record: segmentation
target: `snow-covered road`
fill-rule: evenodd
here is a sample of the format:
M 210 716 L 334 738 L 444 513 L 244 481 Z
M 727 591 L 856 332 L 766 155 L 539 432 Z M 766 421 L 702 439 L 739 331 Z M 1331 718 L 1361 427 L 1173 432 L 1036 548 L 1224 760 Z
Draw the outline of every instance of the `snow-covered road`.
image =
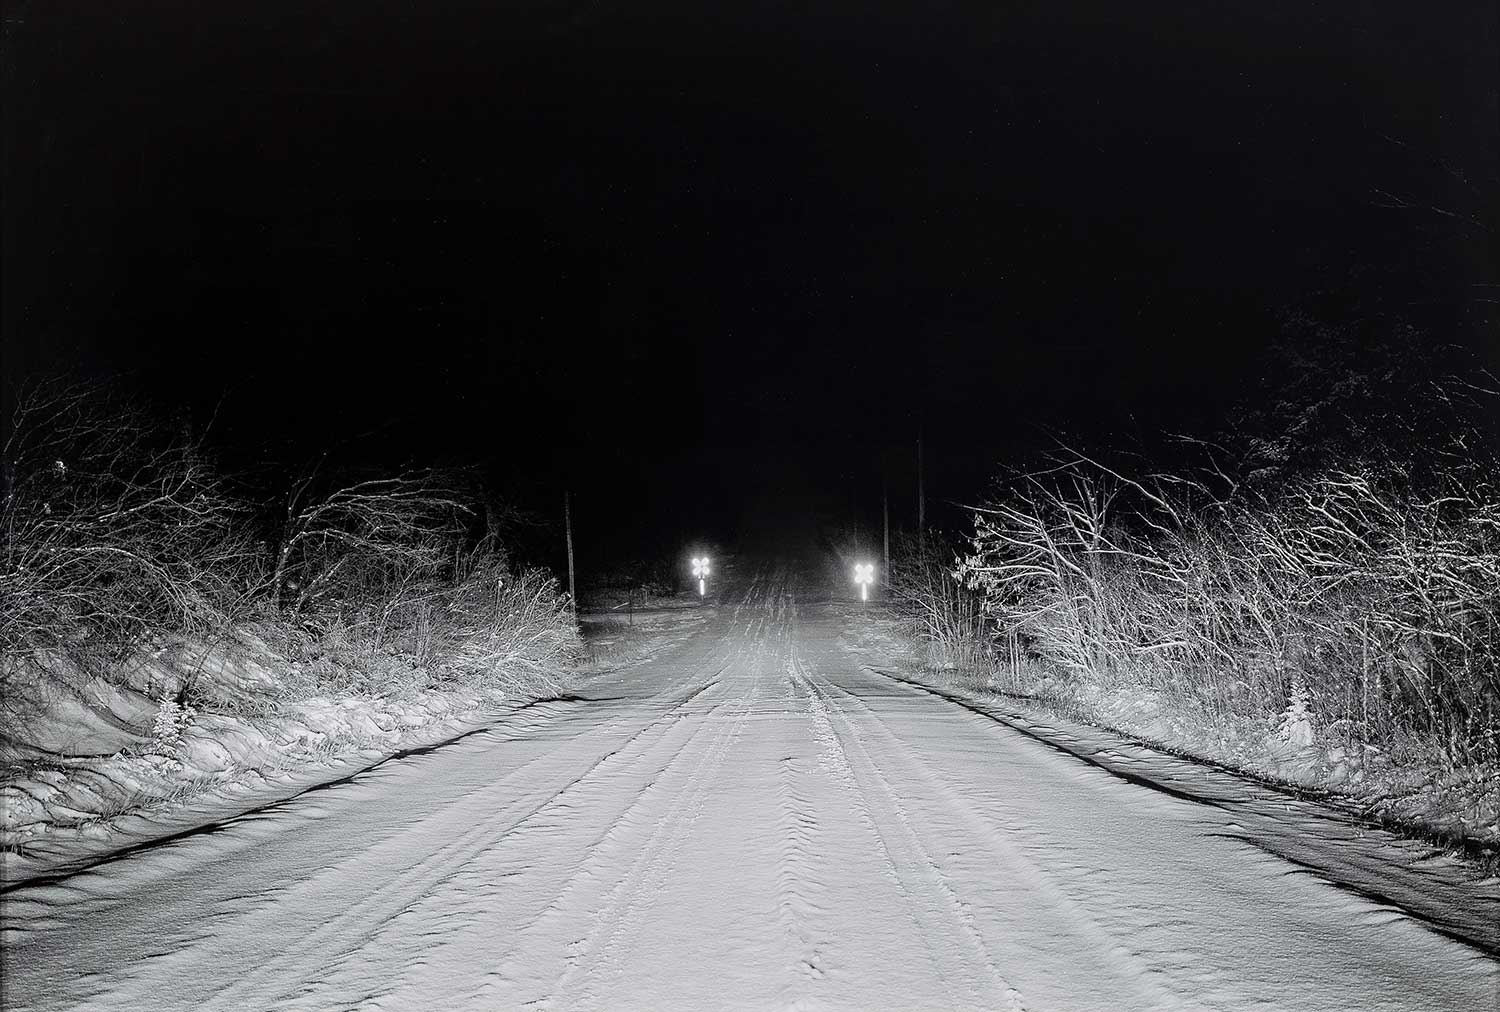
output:
M 17 888 L 5 896 L 5 1008 L 194 1009 L 1102 1009 L 1495 1009 L 1500 964 L 1469 945 L 1244 841 L 1224 810 L 1127 782 L 974 711 L 864 668 L 839 642 L 844 606 L 821 601 L 787 567 L 767 566 L 727 589 L 702 632 L 653 662 L 587 684 L 584 699 L 530 710 L 503 725 L 224 825 L 60 880 Z

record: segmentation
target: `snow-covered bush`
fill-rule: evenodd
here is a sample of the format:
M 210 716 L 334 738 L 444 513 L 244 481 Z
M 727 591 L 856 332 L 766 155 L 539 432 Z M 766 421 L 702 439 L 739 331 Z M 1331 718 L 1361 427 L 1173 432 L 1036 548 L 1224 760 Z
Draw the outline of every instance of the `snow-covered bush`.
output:
M 168 698 L 162 700 L 153 723 L 151 751 L 156 754 L 167 755 L 174 755 L 181 746 L 183 733 L 196 715 L 196 711 L 190 706 L 182 706 L 175 700 Z
M 1297 684 L 1294 688 L 1287 707 L 1283 712 L 1278 729 L 1278 736 L 1283 741 L 1298 749 L 1306 749 L 1314 744 L 1314 734 L 1311 713 L 1309 707 L 1309 695 L 1305 686 Z
M 940 535 L 929 531 L 925 541 L 901 534 L 894 540 L 891 567 L 885 586 L 887 602 L 904 623 L 906 636 L 925 647 L 929 668 L 972 674 L 988 667 L 995 643 L 995 629 L 987 619 L 985 598 L 955 576 L 953 564 L 956 554 Z
M 562 687 L 561 675 L 578 656 L 580 645 L 577 626 L 566 598 L 553 576 L 535 569 L 512 574 L 503 565 L 478 563 L 446 595 L 444 666 L 472 685 L 533 693 L 556 692 Z
M 23 672 L 26 660 L 40 652 L 64 653 L 82 668 L 108 676 L 120 660 L 150 640 L 165 636 L 208 640 L 223 633 L 253 581 L 254 553 L 242 506 L 234 500 L 191 438 L 153 425 L 144 413 L 97 386 L 52 384 L 34 388 L 20 397 L 3 450 L 5 494 L 0 513 L 0 649 L 12 662 L 0 670 Z
M 238 495 L 210 464 L 200 444 L 98 386 L 41 385 L 21 397 L 3 450 L 4 500 L 0 504 L 0 707 L 14 724 L 47 695 L 29 690 L 57 680 L 62 669 L 120 684 L 163 651 L 189 647 L 196 658 L 184 689 L 193 694 L 205 660 L 249 628 L 285 661 L 278 698 L 353 694 L 404 694 L 455 681 L 502 691 L 554 691 L 578 644 L 571 610 L 551 579 L 540 572 L 513 572 L 494 528 L 506 512 L 463 474 L 409 470 L 392 476 L 354 476 L 313 467 L 268 506 Z M 157 730 L 169 738 L 170 715 L 162 712 Z M 69 664 L 43 664 L 47 656 L 66 656 Z M 472 529 L 481 515 L 487 530 Z
M 576 623 L 567 600 L 550 574 L 539 570 L 512 571 L 503 555 L 483 544 L 448 572 L 421 580 L 395 581 L 359 594 L 354 603 L 310 609 L 294 624 L 283 619 L 268 621 L 261 631 L 290 665 L 283 682 L 285 698 L 358 693 L 399 696 L 448 683 L 509 694 L 549 694 L 561 689 L 580 647 Z
M 1295 693 L 1304 701 L 1294 720 L 1300 735 L 1322 721 L 1348 738 L 1382 744 L 1420 740 L 1455 763 L 1499 760 L 1493 728 L 1500 722 L 1500 494 L 1494 469 L 1471 461 L 1417 481 L 1399 466 L 1318 473 L 1285 479 L 1273 497 L 1243 492 L 1211 497 L 1203 486 L 1181 478 L 1136 482 L 1080 457 L 1064 461 L 1044 478 L 1030 477 L 976 514 L 972 549 L 958 571 L 985 598 L 1002 634 L 1024 642 L 1028 652 L 1080 682 L 1101 686 L 1137 686 L 1189 702 L 1195 709 L 1257 720 L 1280 713 Z

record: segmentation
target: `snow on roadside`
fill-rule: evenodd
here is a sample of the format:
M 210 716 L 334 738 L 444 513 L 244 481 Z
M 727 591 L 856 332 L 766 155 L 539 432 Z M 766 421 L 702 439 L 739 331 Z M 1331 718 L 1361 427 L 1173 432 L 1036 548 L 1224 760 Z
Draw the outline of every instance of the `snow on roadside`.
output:
M 321 697 L 286 706 L 282 714 L 252 719 L 221 714 L 187 714 L 173 742 L 155 741 L 106 756 L 70 756 L 34 753 L 24 758 L 9 756 L 0 792 L 0 882 L 8 884 L 95 860 L 112 852 L 228 817 L 369 767 L 401 751 L 445 740 L 482 726 L 496 716 L 494 701 L 466 690 L 426 690 L 406 699 L 359 697 L 337 700 Z
M 286 664 L 262 642 L 242 632 L 243 651 L 198 667 L 197 693 L 215 707 L 201 711 L 174 702 L 183 682 L 179 657 L 153 657 L 125 672 L 117 685 L 54 666 L 51 678 L 38 683 L 26 721 L 9 730 L 0 749 L 0 886 L 79 868 L 124 850 L 211 825 L 360 772 L 403 752 L 442 743 L 524 711 L 539 718 L 563 703 L 511 698 L 462 688 L 429 689 L 399 696 L 320 696 L 292 703 L 278 702 L 275 669 Z M 684 641 L 709 614 L 695 601 L 693 607 L 606 625 L 591 656 L 567 682 L 638 664 Z
M 1283 733 L 1284 715 L 1277 715 L 1264 722 L 1232 720 L 1196 712 L 1146 688 L 1110 693 L 1094 687 L 1075 687 L 1069 696 L 1049 706 L 1049 700 L 1019 699 L 995 685 L 986 685 L 983 694 L 1119 732 L 1161 748 L 1245 772 L 1321 796 L 1330 802 L 1351 806 L 1388 826 L 1445 842 L 1500 866 L 1500 769 L 1476 767 L 1460 769 L 1445 765 L 1440 757 L 1412 746 L 1408 755 L 1394 755 L 1371 745 L 1356 746 L 1334 739 L 1302 747 Z
M 844 644 L 871 665 L 980 701 L 1002 701 L 1007 708 L 1037 719 L 1086 724 L 1165 752 L 1216 766 L 1304 792 L 1399 832 L 1446 843 L 1458 857 L 1476 861 L 1478 873 L 1494 873 L 1500 866 L 1500 770 L 1447 771 L 1437 763 L 1365 749 L 1361 753 L 1333 740 L 1312 748 L 1297 748 L 1282 740 L 1276 726 L 1232 725 L 1221 719 L 1193 713 L 1147 689 L 1108 692 L 1046 680 L 1031 693 L 1018 696 L 987 679 L 954 670 L 932 670 L 921 650 L 902 635 L 897 620 L 880 612 L 851 612 L 845 627 Z

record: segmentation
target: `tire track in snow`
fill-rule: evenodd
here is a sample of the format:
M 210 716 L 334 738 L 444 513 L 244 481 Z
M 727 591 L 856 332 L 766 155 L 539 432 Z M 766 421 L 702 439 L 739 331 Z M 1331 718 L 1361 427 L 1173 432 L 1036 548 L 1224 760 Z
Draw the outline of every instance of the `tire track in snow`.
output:
M 869 726 L 888 743 L 879 753 L 903 759 L 908 767 L 943 802 L 944 808 L 970 827 L 974 839 L 999 860 L 1022 873 L 1014 878 L 1034 884 L 1043 899 L 1055 907 L 1106 960 L 1113 964 L 1120 981 L 1136 989 L 1139 998 L 1155 1009 L 1181 1008 L 1183 998 L 1156 980 L 1161 975 L 1063 889 L 1049 872 L 1031 860 L 1007 838 L 1004 829 L 986 821 L 940 777 L 919 759 L 878 713 L 858 695 L 824 678 L 828 692 L 837 694 L 869 717 Z M 906 816 L 888 777 L 871 758 L 870 764 L 913 836 L 912 820 Z M 851 736 L 858 738 L 858 732 L 841 706 L 837 709 Z M 984 944 L 972 917 L 966 914 L 967 925 L 977 944 Z M 867 757 L 872 754 L 860 744 Z
M 566 966 L 551 995 L 535 1004 L 545 1009 L 571 987 L 582 992 L 564 1008 L 596 1007 L 599 998 L 591 986 L 605 970 L 620 966 L 620 950 L 632 944 L 637 932 L 633 931 L 668 885 L 679 851 L 697 821 L 714 786 L 725 757 L 743 732 L 759 687 L 758 666 L 746 656 L 749 648 L 758 656 L 763 648 L 763 634 L 757 637 L 754 622 L 744 638 L 755 640 L 737 649 L 739 661 L 749 661 L 750 684 L 742 695 L 721 705 L 734 708 L 676 793 L 666 814 L 661 817 L 624 876 L 609 895 L 604 906 L 593 914 L 594 926 L 587 938 L 574 943 Z M 706 727 L 714 717 L 712 713 L 698 718 Z
M 557 986 L 560 994 L 575 984 L 582 992 L 579 1000 L 566 1003 L 564 1008 L 586 1008 L 598 1006 L 597 994 L 589 985 L 599 980 L 604 971 L 622 966 L 623 951 L 634 943 L 636 928 L 670 881 L 679 852 L 703 809 L 726 754 L 743 729 L 744 710 L 722 728 L 675 799 L 669 812 L 660 820 L 626 875 L 629 886 L 613 895 L 611 908 L 598 914 L 599 929 L 585 951 L 581 948 Z
M 602 862 L 599 855 L 626 835 L 644 807 L 684 756 L 689 755 L 711 723 L 702 719 L 693 724 L 686 740 L 670 745 L 669 755 L 656 760 L 656 768 L 646 773 L 634 772 L 672 735 L 662 735 L 626 767 L 593 779 L 570 794 L 588 797 L 559 796 L 556 803 L 571 807 L 566 823 L 579 825 L 573 810 L 604 805 L 620 796 L 614 785 L 622 776 L 646 776 L 645 782 L 631 794 L 627 806 L 612 815 L 601 832 L 588 843 L 554 895 L 523 924 L 517 927 L 518 912 L 501 895 L 507 881 L 538 872 L 538 861 L 526 850 L 531 834 L 545 833 L 540 847 L 551 847 L 551 829 L 532 819 L 507 835 L 462 871 L 463 882 L 454 875 L 451 895 L 431 893 L 381 928 L 369 941 L 375 944 L 388 930 L 393 935 L 386 949 L 394 949 L 410 939 L 401 922 L 411 917 L 421 922 L 430 915 L 442 918 L 442 925 L 421 932 L 420 957 L 402 967 L 400 974 L 440 961 L 450 966 L 479 971 L 493 955 L 492 939 L 511 932 L 520 937 L 557 908 L 583 882 L 594 877 Z M 505 991 L 514 989 L 514 981 L 498 968 L 482 975 L 476 985 L 444 994 L 441 1004 L 450 1007 L 507 1007 Z M 395 1007 L 430 1007 L 435 1004 L 430 993 L 409 997 L 399 982 L 385 991 Z M 523 848 L 522 861 L 512 857 L 491 861 L 480 858 L 498 858 L 501 847 Z M 307 1007 L 317 1009 L 329 1004 L 321 999 Z M 469 901 L 469 907 L 454 908 L 453 903 Z M 681 727 L 687 718 L 679 714 L 676 723 Z
M 823 953 L 816 934 L 808 925 L 809 918 L 820 906 L 816 898 L 826 891 L 812 874 L 819 843 L 819 825 L 815 808 L 796 784 L 807 775 L 796 756 L 779 759 L 777 794 L 780 813 L 778 829 L 784 841 L 780 850 L 777 880 L 778 915 L 794 951 L 793 975 L 782 990 L 779 1006 L 789 1008 L 798 1007 L 807 982 L 824 979 Z
M 1013 1012 L 1024 1012 L 1019 995 L 995 966 L 974 923 L 968 904 L 960 899 L 940 866 L 921 841 L 898 794 L 881 768 L 859 738 L 858 731 L 836 705 L 829 708 L 845 726 L 846 733 L 841 737 L 846 754 L 851 754 L 850 741 L 858 751 L 859 767 L 872 774 L 885 810 L 894 816 L 894 827 L 906 854 L 906 863 L 918 870 L 925 881 L 942 895 L 951 914 L 967 935 L 972 949 Z M 871 792 L 862 784 L 860 789 L 868 797 Z
M 567 944 L 561 970 L 544 992 L 524 999 L 526 1007 L 546 1008 L 568 996 L 568 1008 L 596 998 L 591 987 L 608 968 L 619 965 L 621 949 L 634 941 L 632 928 L 649 912 L 669 881 L 676 857 L 712 790 L 725 755 L 743 731 L 759 681 L 752 664 L 749 690 L 736 698 L 719 702 L 709 714 L 694 715 L 695 733 L 617 821 L 607 835 L 538 914 L 518 930 L 517 938 L 533 937 L 543 946 L 558 932 L 553 920 L 585 917 L 588 925 L 584 933 Z M 737 633 L 731 620 L 720 674 L 750 657 L 758 657 L 764 646 L 752 617 L 745 633 Z M 517 975 L 494 973 L 472 999 L 482 1007 L 501 1001 L 524 1003 L 516 993 Z M 659 796 L 669 798 L 667 809 L 641 844 L 630 832 L 637 813 Z M 570 897 L 579 896 L 574 907 L 586 902 L 583 891 L 587 883 L 601 880 L 614 883 L 593 911 L 569 910 Z M 681 786 L 672 783 L 683 760 L 693 761 Z M 711 728 L 717 728 L 712 740 L 700 750 L 699 739 Z M 611 865 L 633 858 L 625 869 L 611 873 Z
M 706 718 L 695 724 L 686 740 L 676 747 L 659 770 L 634 793 L 628 806 L 613 817 L 603 832 L 589 844 L 576 868 L 563 882 L 561 887 L 541 909 L 515 932 L 518 941 L 535 931 L 544 931 L 552 918 L 570 916 L 567 907 L 571 898 L 582 893 L 588 883 L 602 879 L 615 882 L 605 895 L 612 900 L 624 889 L 628 880 L 628 871 L 616 879 L 609 871 L 618 860 L 617 852 L 632 853 L 630 835 L 640 820 L 640 813 L 661 791 L 670 791 L 667 781 L 684 759 L 691 756 L 699 740 L 712 725 Z M 475 995 L 473 1004 L 488 1006 L 500 999 L 500 993 L 513 987 L 513 981 L 506 976 L 493 975 Z M 564 957 L 564 976 L 575 966 L 585 953 L 591 933 L 568 944 Z M 525 1001 L 527 1007 L 545 1007 L 549 997 L 545 995 Z M 647 847 L 660 831 L 659 821 L 648 839 Z M 598 788 L 608 795 L 607 784 L 601 784 Z
M 793 655 L 788 672 L 805 692 L 816 738 L 821 746 L 819 765 L 849 797 L 860 822 L 870 834 L 880 856 L 885 875 L 902 897 L 905 909 L 929 962 L 948 995 L 947 1007 L 965 1007 L 962 994 L 955 988 L 955 978 L 968 975 L 964 967 L 955 967 L 943 948 L 934 943 L 943 932 L 932 930 L 911 882 L 901 872 L 901 861 L 893 848 L 889 835 L 883 830 L 868 792 L 863 789 L 829 715 L 826 701 L 813 684 L 802 661 Z
M 777 913 L 784 933 L 792 949 L 789 978 L 778 993 L 778 1008 L 792 1010 L 810 1007 L 809 986 L 825 979 L 825 947 L 810 921 L 822 908 L 828 890 L 815 873 L 821 837 L 817 806 L 801 783 L 813 774 L 796 755 L 786 755 L 777 760 L 776 796 L 778 817 L 777 827 L 782 843 L 778 853 L 776 884 Z M 788 714 L 804 712 L 795 671 L 795 646 L 799 613 L 794 595 L 783 585 L 773 601 L 773 629 L 787 661 L 780 680 L 782 709 Z
M 294 953 L 281 952 L 291 958 L 268 974 L 239 980 L 213 995 L 210 1003 L 223 1007 L 242 1008 L 258 994 L 283 999 L 306 980 L 320 977 L 329 965 L 364 945 L 382 926 L 408 909 L 498 841 L 577 790 L 588 779 L 613 766 L 635 761 L 646 754 L 677 727 L 679 711 L 716 684 L 716 677 L 673 701 L 668 708 L 540 802 L 529 795 L 502 807 L 478 821 L 469 823 L 470 828 L 411 868 L 402 879 L 340 910 L 301 939 Z M 476 805 L 456 814 L 466 816 Z M 485 793 L 498 793 L 498 787 L 487 789 Z
M 1447 882 L 1401 873 L 1386 854 L 1363 855 L 1347 850 L 1334 866 L 1322 861 L 1316 847 L 1299 853 L 1296 837 L 1274 832 L 1265 825 L 1278 823 L 1266 810 L 1321 809 L 1321 803 L 1303 798 L 1277 785 L 1197 759 L 1180 760 L 1198 766 L 1200 776 L 1218 774 L 1235 783 L 1235 793 L 1199 782 L 1189 788 L 1173 777 L 1154 776 L 1131 769 L 1141 759 L 1106 748 L 1095 750 L 1027 725 L 1022 719 L 975 700 L 906 679 L 874 667 L 861 668 L 918 697 L 937 698 L 1119 780 L 1197 806 L 1219 809 L 1233 830 L 1220 835 L 1298 867 L 1332 887 L 1360 897 L 1375 905 L 1392 907 L 1426 929 L 1493 958 L 1499 951 L 1494 919 L 1470 907 L 1464 889 Z M 1382 833 L 1386 831 L 1343 810 L 1332 808 L 1317 811 L 1315 818 L 1343 828 L 1357 840 L 1369 832 Z M 1136 746 L 1176 761 L 1179 757 L 1151 746 Z

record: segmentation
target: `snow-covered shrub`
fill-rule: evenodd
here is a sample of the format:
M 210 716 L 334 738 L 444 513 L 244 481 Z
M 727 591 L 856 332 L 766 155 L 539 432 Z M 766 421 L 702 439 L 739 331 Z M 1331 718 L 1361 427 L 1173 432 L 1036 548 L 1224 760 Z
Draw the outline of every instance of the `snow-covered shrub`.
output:
M 109 678 L 121 660 L 150 640 L 171 637 L 206 641 L 223 634 L 253 581 L 254 553 L 242 510 L 191 438 L 153 424 L 143 412 L 96 386 L 51 384 L 33 388 L 19 399 L 3 451 L 5 495 L 0 511 L 0 649 L 13 662 L 44 652 L 64 653 L 81 667 Z M 23 671 L 24 662 L 0 670 Z
M 937 533 L 930 531 L 923 541 L 903 534 L 895 539 L 890 572 L 886 581 L 886 600 L 903 622 L 907 637 L 925 647 L 927 667 L 958 673 L 987 675 L 992 664 L 996 632 L 987 618 L 985 597 L 964 584 L 952 571 L 956 554 Z
M 165 698 L 160 704 L 153 724 L 151 749 L 154 753 L 168 756 L 175 754 L 181 746 L 183 733 L 196 715 L 195 710 L 190 706 L 181 706 L 175 699 Z
M 1309 707 L 1309 696 L 1305 686 L 1297 684 L 1282 715 L 1278 729 L 1278 736 L 1283 741 L 1298 749 L 1304 749 L 1312 746 L 1314 739 L 1311 713 Z
M 282 680 L 284 699 L 361 694 L 397 696 L 452 683 L 503 693 L 548 695 L 561 689 L 580 646 L 575 620 L 566 598 L 551 575 L 539 570 L 510 571 L 503 556 L 481 546 L 450 573 L 420 581 L 396 582 L 359 594 L 357 605 L 313 609 L 294 624 L 283 619 L 268 622 L 261 632 L 288 664 Z
M 1287 477 L 1273 497 L 1242 491 L 1217 497 L 1184 478 L 1138 483 L 1078 456 L 977 512 L 972 549 L 958 571 L 984 597 L 1003 637 L 1019 638 L 1038 657 L 1083 684 L 1147 687 L 1199 710 L 1255 720 L 1279 713 L 1298 689 L 1318 701 L 1321 717 L 1348 739 L 1381 744 L 1422 740 L 1454 762 L 1496 761 L 1495 727 L 1500 719 L 1500 495 L 1494 467 L 1471 462 L 1416 479 L 1397 465 Z
M 513 574 L 503 566 L 481 562 L 473 567 L 447 596 L 445 665 L 468 683 L 481 687 L 534 693 L 559 691 L 562 684 L 562 672 L 577 658 L 581 647 L 577 627 L 567 600 L 553 577 L 536 569 Z
M 190 645 L 198 660 L 185 675 L 191 693 L 207 659 L 249 626 L 283 660 L 280 691 L 261 693 L 282 700 L 318 695 L 403 694 L 458 680 L 502 690 L 549 691 L 578 644 L 571 609 L 543 573 L 511 574 L 496 529 L 512 512 L 463 473 L 407 471 L 391 476 L 354 476 L 313 467 L 267 504 L 236 496 L 184 430 L 163 426 L 100 386 L 40 385 L 21 397 L 0 457 L 5 479 L 0 507 L 0 706 L 9 724 L 27 716 L 44 694 L 11 690 L 43 687 L 63 668 L 119 682 L 163 651 Z M 46 656 L 65 656 L 69 664 L 42 669 Z
M 304 681 L 326 692 L 399 694 L 453 681 L 500 691 L 554 692 L 578 645 L 572 613 L 551 577 L 538 571 L 511 573 L 506 554 L 490 535 L 466 553 L 464 521 L 473 513 L 451 476 L 413 471 L 390 479 L 367 479 L 314 494 L 310 478 L 302 481 L 289 499 L 272 585 L 276 611 L 305 633 L 298 640 L 298 670 Z

